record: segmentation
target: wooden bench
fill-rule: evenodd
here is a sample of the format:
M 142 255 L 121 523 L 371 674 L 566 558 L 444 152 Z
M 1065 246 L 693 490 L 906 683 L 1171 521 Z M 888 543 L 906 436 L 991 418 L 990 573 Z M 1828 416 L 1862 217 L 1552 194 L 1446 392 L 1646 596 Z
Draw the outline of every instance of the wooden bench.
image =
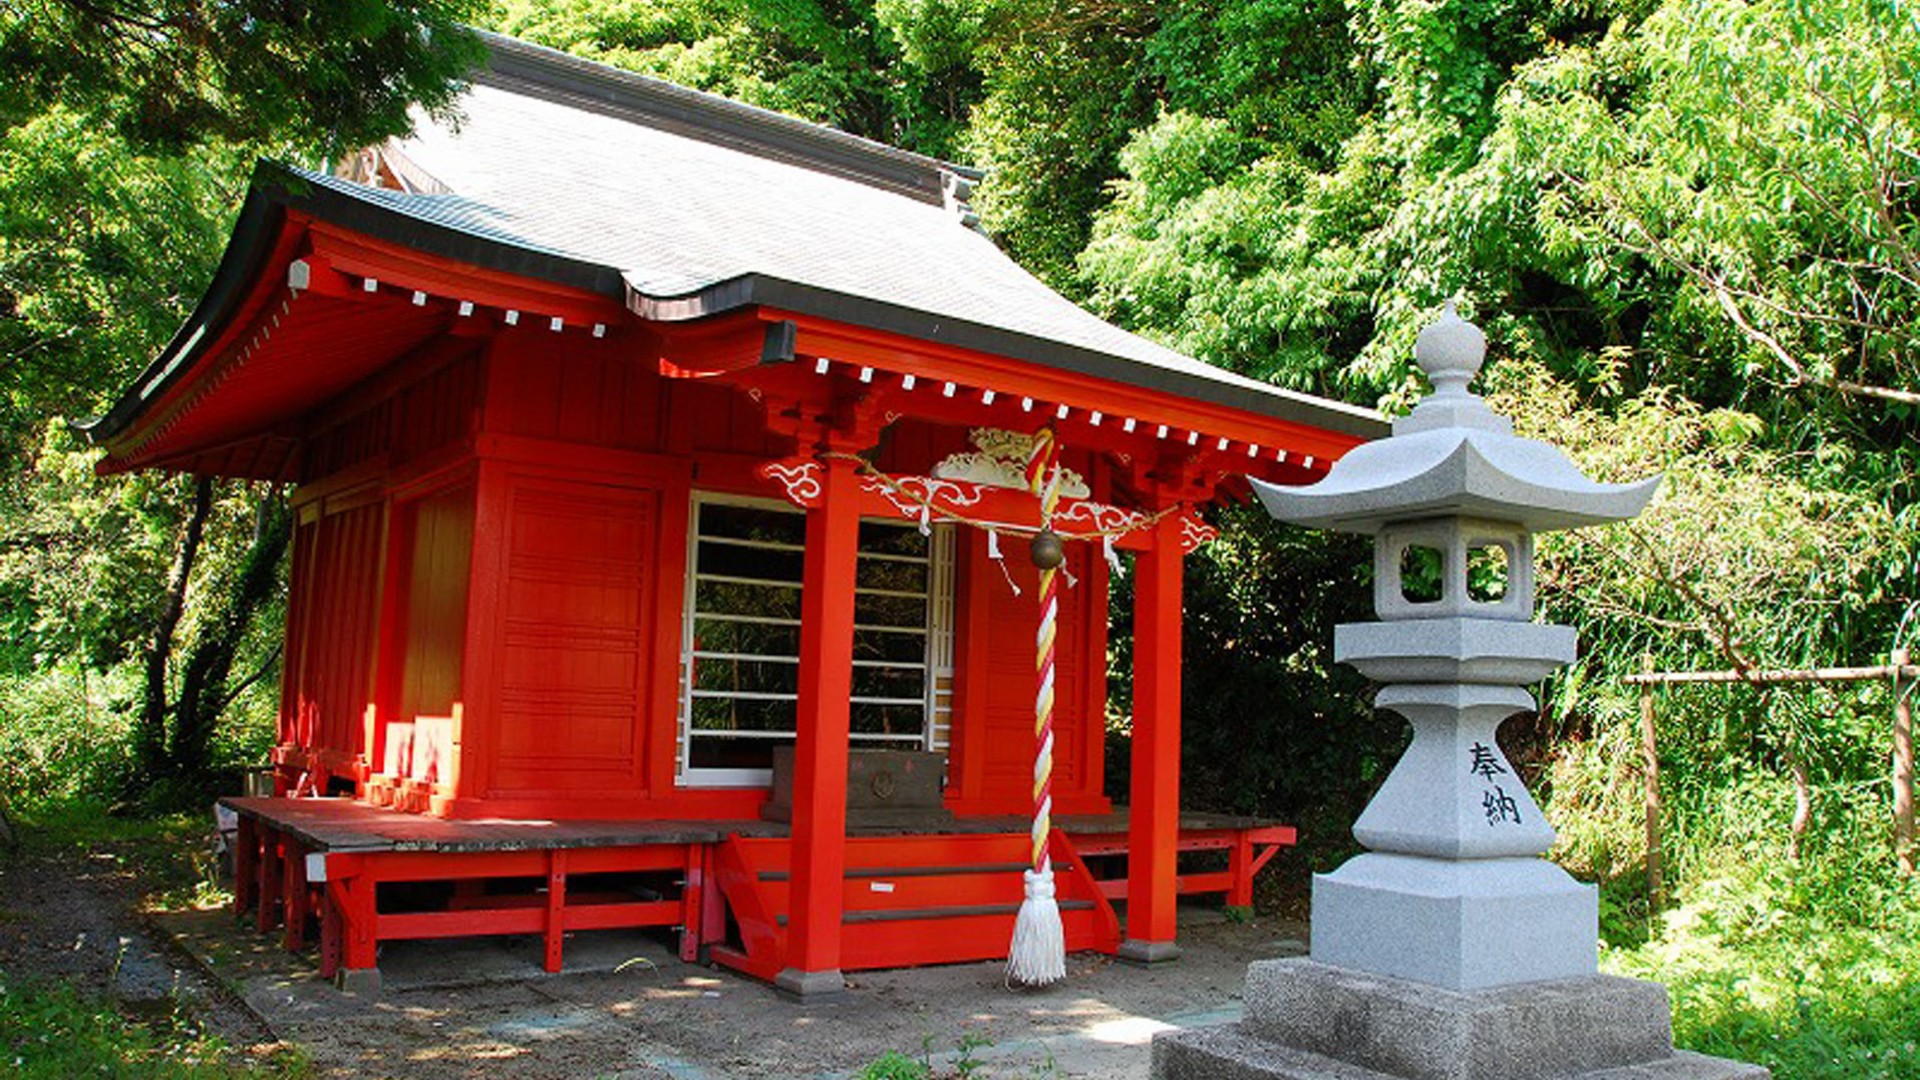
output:
M 1180 853 L 1216 851 L 1227 852 L 1228 864 L 1225 870 L 1176 875 L 1176 892 L 1182 895 L 1225 893 L 1227 906 L 1238 909 L 1252 909 L 1254 876 L 1283 848 L 1297 843 L 1296 829 L 1282 825 L 1193 829 L 1181 828 L 1177 847 Z M 1124 833 L 1070 834 L 1073 846 L 1082 858 L 1127 856 L 1129 840 Z M 1125 900 L 1129 889 L 1125 875 L 1109 878 L 1096 878 L 1101 892 L 1109 900 Z

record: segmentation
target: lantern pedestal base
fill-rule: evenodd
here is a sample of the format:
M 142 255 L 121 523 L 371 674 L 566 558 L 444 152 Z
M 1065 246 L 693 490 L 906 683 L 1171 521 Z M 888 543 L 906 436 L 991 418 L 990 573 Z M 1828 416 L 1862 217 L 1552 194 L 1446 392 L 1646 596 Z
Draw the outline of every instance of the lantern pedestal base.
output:
M 1598 975 L 1461 992 L 1338 968 L 1304 959 L 1255 962 L 1247 971 L 1245 1020 L 1235 1025 L 1165 1033 L 1154 1040 L 1152 1076 L 1157 1080 L 1550 1080 L 1766 1080 L 1766 1069 L 1673 1050 L 1668 999 L 1660 984 Z
M 1554 864 L 1534 857 L 1449 860 L 1371 852 L 1356 857 L 1331 874 L 1317 875 L 1313 886 L 1311 956 L 1320 963 L 1457 990 L 1474 990 L 1516 983 L 1594 975 L 1597 970 L 1598 912 L 1597 889 L 1580 883 Z

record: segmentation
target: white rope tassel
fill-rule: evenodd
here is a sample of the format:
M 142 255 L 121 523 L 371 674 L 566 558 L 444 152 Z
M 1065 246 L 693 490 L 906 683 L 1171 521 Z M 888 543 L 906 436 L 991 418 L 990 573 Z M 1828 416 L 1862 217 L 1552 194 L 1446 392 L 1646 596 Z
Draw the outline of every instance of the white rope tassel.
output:
M 1116 573 L 1121 572 L 1123 568 L 1115 546 L 1115 536 L 1109 533 L 1102 536 L 1103 554 L 1112 571 Z
M 1025 897 L 1017 915 L 1006 971 L 1006 982 L 1040 987 L 1062 980 L 1065 975 L 1064 934 L 1049 860 L 1040 871 L 1030 870 L 1024 871 Z

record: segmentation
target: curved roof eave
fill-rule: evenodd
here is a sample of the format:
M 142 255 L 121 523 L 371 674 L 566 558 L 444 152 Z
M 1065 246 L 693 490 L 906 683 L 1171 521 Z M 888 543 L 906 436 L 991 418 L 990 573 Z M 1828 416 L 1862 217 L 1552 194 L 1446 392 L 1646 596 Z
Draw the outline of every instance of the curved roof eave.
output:
M 1240 378 L 1222 370 L 1220 378 L 1209 378 L 984 324 L 944 317 L 934 318 L 910 308 L 761 274 L 748 274 L 681 296 L 657 299 L 630 288 L 628 306 L 643 317 L 659 321 L 686 321 L 755 305 L 786 310 L 865 328 L 1038 364 L 1060 370 L 1222 406 L 1281 421 L 1320 428 L 1365 440 L 1387 435 L 1389 423 L 1370 410 Z
M 489 236 L 452 224 L 431 220 L 351 189 L 343 182 L 262 159 L 256 166 L 249 192 L 213 281 L 192 316 L 122 397 L 102 416 L 74 427 L 96 445 L 112 439 L 132 425 L 152 402 L 183 378 L 234 317 L 275 246 L 288 210 L 296 210 L 336 225 L 438 257 L 588 291 L 616 299 L 643 318 L 672 322 L 700 319 L 747 307 L 768 306 L 1114 381 L 1367 440 L 1387 435 L 1388 423 L 1366 409 L 1252 382 L 1224 371 L 1216 379 L 983 324 L 933 316 L 907 307 L 758 274 L 741 275 L 680 296 L 650 296 L 632 287 L 618 269 L 501 236 Z

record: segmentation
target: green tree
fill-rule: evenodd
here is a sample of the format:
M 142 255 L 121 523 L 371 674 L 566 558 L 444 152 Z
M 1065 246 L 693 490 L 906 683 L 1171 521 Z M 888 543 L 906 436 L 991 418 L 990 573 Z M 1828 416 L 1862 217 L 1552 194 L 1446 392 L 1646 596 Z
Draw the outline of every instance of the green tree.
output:
M 406 130 L 412 105 L 444 110 L 480 53 L 477 38 L 458 24 L 484 8 L 477 0 L 365 1 L 319 6 L 169 3 L 0 3 L 0 243 L 0 581 L 0 673 L 6 730 L 49 733 L 76 727 L 39 710 L 74 708 L 73 699 L 49 690 L 49 673 L 73 671 L 88 732 L 105 731 L 93 718 L 115 717 L 128 752 L 92 747 L 104 770 L 79 763 L 63 781 L 102 795 L 136 777 L 106 774 L 144 759 L 144 781 L 175 780 L 166 796 L 190 794 L 224 752 L 220 718 L 239 694 L 257 692 L 273 654 L 261 613 L 274 607 L 287 530 L 283 498 L 269 487 L 209 486 L 203 503 L 194 484 L 155 476 L 92 478 L 94 459 L 61 424 L 98 414 L 169 337 L 205 287 L 256 154 L 298 157 L 370 142 Z M 58 774 L 28 771 L 7 776 L 15 787 Z M 124 678 L 135 667 L 154 678 Z
M 25 123 L 57 106 L 106 122 L 141 147 L 175 149 L 197 144 L 271 142 L 291 138 L 311 139 L 336 150 L 406 130 L 409 107 L 445 108 L 480 55 L 477 39 L 461 25 L 487 8 L 480 0 L 348 0 L 316 6 L 250 1 L 213 3 L 202 0 L 14 0 L 0 5 L 0 66 L 9 76 L 0 87 L 0 131 Z
M 967 43 L 978 18 L 964 3 L 854 0 L 784 0 L 775 4 L 742 0 L 514 0 L 495 12 L 493 25 L 502 32 L 602 62 L 833 126 L 857 135 L 941 157 L 956 153 L 955 137 L 978 91 Z

